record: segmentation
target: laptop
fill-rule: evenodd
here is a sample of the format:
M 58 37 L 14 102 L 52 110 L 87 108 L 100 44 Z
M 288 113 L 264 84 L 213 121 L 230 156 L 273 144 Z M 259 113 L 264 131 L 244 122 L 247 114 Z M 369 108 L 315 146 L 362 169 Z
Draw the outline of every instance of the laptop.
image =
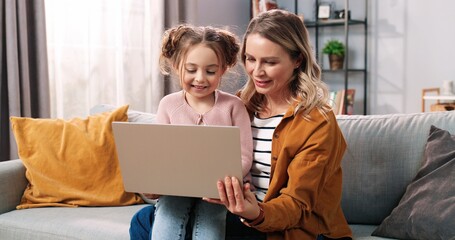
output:
M 129 192 L 194 197 L 200 197 L 219 198 L 216 181 L 221 180 L 226 176 L 236 176 L 242 183 L 242 172 L 240 142 L 240 131 L 238 127 L 232 126 L 210 126 L 157 124 L 133 122 L 113 122 L 112 126 L 125 190 Z

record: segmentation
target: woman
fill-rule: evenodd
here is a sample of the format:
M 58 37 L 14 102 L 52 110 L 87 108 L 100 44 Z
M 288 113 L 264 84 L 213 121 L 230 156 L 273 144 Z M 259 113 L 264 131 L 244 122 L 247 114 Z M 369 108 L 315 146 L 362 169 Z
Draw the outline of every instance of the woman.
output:
M 294 14 L 281 10 L 273 10 L 263 13 L 252 19 L 245 34 L 241 51 L 241 57 L 249 78 L 240 95 L 253 119 L 252 124 L 254 144 L 254 154 L 252 172 L 255 193 L 250 190 L 250 184 L 241 185 L 238 179 L 229 177 L 217 183 L 221 200 L 207 199 L 207 201 L 222 204 L 232 213 L 240 217 L 244 224 L 257 230 L 257 236 L 266 233 L 268 239 L 286 239 L 351 238 L 352 234 L 341 208 L 342 173 L 341 160 L 346 147 L 345 141 L 333 113 L 328 104 L 328 91 L 326 86 L 321 80 L 321 71 L 312 52 L 307 31 L 301 20 Z

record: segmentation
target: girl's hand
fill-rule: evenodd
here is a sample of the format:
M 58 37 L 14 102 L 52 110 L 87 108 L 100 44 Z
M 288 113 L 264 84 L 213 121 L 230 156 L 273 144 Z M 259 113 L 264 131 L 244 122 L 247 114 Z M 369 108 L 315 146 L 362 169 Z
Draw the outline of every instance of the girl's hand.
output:
M 247 183 L 242 187 L 239 180 L 234 177 L 226 177 L 224 181 L 218 181 L 217 184 L 220 199 L 210 199 L 204 198 L 204 200 L 213 203 L 221 204 L 225 205 L 228 210 L 232 213 L 242 217 L 246 219 L 252 220 L 257 218 L 260 213 L 260 209 L 254 193 L 250 189 L 250 185 L 251 184 Z

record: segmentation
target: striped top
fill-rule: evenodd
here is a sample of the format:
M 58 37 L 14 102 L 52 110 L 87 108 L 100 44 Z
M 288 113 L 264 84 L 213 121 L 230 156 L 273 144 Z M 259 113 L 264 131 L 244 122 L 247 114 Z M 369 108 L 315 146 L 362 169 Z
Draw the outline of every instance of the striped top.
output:
M 262 202 L 264 198 L 269 186 L 271 167 L 271 157 L 272 139 L 274 131 L 276 127 L 280 122 L 285 114 L 282 114 L 263 119 L 256 116 L 255 114 L 252 124 L 253 148 L 253 162 L 251 170 L 252 183 L 256 190 L 255 194 L 257 199 Z

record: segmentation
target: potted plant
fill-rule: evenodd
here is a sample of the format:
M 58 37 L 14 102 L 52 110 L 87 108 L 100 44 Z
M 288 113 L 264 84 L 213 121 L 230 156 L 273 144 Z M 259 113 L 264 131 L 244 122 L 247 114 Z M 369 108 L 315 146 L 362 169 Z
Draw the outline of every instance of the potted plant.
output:
M 337 40 L 329 40 L 325 45 L 322 51 L 324 54 L 328 54 L 329 58 L 330 68 L 331 70 L 335 70 L 342 69 L 343 67 L 345 51 L 345 47 L 343 43 L 341 41 Z

